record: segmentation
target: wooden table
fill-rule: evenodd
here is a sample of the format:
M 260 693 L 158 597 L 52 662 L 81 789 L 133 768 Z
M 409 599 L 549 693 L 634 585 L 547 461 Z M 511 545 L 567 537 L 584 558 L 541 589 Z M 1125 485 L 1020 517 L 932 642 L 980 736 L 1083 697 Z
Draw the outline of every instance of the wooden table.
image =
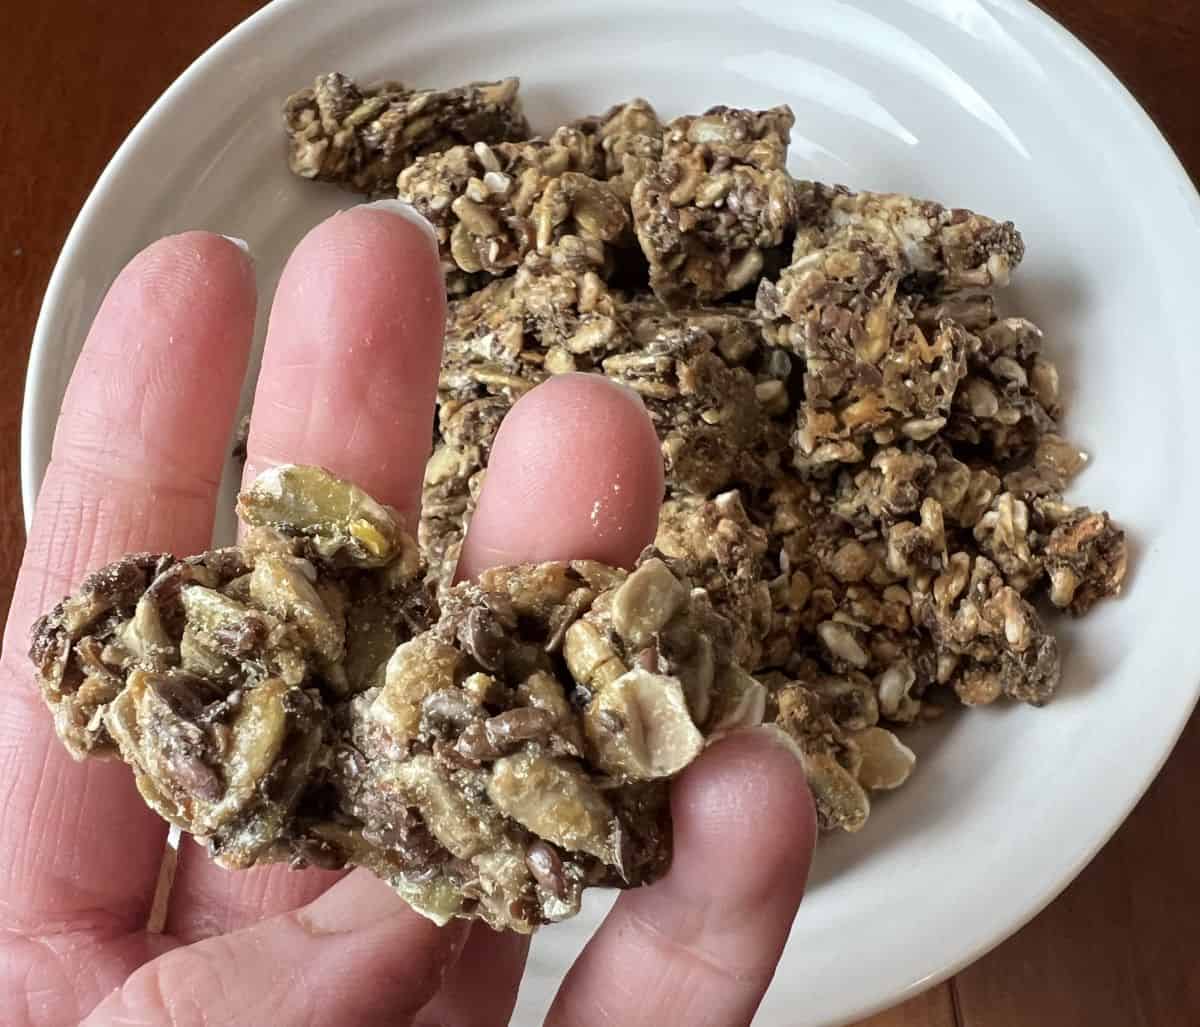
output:
M 172 3 L 155 0 L 59 0 L 52 4 L 5 4 L 1 12 L 0 127 L 6 153 L 0 178 L 0 582 L 0 608 L 7 608 L 23 542 L 18 472 L 19 417 L 29 344 L 43 290 L 67 230 L 105 163 L 144 110 L 202 50 L 261 5 L 253 0 L 210 0 Z M 1195 718 L 1169 763 L 1129 821 L 1067 892 L 1017 935 L 945 985 L 867 1022 L 872 1027 L 1192 1027 L 1200 1022 L 1200 834 L 1195 795 L 1200 787 L 1200 719 Z M 1159 123 L 1195 177 L 1200 175 L 1200 122 L 1195 101 L 1200 87 L 1200 4 L 1195 0 L 1046 0 L 1043 5 L 1083 38 L 1127 83 Z

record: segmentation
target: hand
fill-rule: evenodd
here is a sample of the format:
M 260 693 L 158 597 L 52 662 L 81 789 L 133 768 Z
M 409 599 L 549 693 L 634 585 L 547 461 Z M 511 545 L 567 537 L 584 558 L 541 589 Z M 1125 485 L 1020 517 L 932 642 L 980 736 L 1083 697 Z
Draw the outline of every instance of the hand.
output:
M 527 939 L 457 922 L 439 930 L 369 874 L 265 867 L 243 872 L 223 872 L 189 839 L 182 847 L 164 933 L 146 931 L 167 826 L 141 803 L 127 767 L 115 762 L 74 763 L 56 740 L 25 655 L 31 621 L 96 567 L 130 550 L 199 552 L 210 543 L 217 490 L 251 341 L 256 299 L 252 265 L 239 249 L 219 236 L 192 233 L 161 240 L 136 257 L 113 284 L 93 325 L 67 392 L 7 626 L 0 677 L 0 1003 L 6 1024 L 438 1024 L 483 1027 L 508 1023 L 524 963 Z M 803 890 L 813 844 L 814 819 L 801 768 L 791 753 L 761 733 L 745 732 L 713 745 L 674 786 L 675 860 L 669 875 L 653 887 L 625 893 L 563 982 L 547 1022 L 558 1025 L 748 1024 L 775 968 Z M 415 521 L 429 443 L 445 306 L 435 246 L 422 225 L 387 208 L 360 207 L 317 226 L 293 252 L 274 300 L 249 441 L 248 475 L 276 462 L 314 462 L 356 481 Z M 657 439 L 640 400 L 599 376 L 553 378 L 521 399 L 502 427 L 459 569 L 467 577 L 495 564 L 584 557 L 628 565 L 652 538 L 663 484 Z

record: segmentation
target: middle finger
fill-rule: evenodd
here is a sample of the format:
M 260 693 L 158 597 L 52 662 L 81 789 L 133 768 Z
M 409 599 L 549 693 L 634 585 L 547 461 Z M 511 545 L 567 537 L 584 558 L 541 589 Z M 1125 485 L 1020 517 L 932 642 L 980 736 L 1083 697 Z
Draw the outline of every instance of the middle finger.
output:
M 355 208 L 321 223 L 300 242 L 283 271 L 273 304 L 251 421 L 246 472 L 248 478 L 275 464 L 296 462 L 320 465 L 363 486 L 371 494 L 397 508 L 414 528 L 424 467 L 429 453 L 446 302 L 435 240 L 429 226 L 402 204 L 393 202 Z M 183 846 L 171 904 L 169 930 L 186 939 L 226 932 L 310 901 L 340 876 L 324 870 L 292 871 L 283 865 L 232 874 L 220 869 L 192 842 Z

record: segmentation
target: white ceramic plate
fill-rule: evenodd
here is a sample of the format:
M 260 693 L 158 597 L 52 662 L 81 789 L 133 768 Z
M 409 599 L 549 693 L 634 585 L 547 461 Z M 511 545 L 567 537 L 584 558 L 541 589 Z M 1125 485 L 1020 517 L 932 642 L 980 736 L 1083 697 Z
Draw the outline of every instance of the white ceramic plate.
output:
M 1112 508 L 1132 534 L 1134 561 L 1127 597 L 1064 629 L 1067 676 L 1061 696 L 1045 710 L 1007 707 L 971 713 L 917 734 L 918 771 L 909 786 L 879 802 L 863 834 L 823 841 L 812 886 L 758 1023 L 794 1027 L 837 1024 L 906 998 L 977 957 L 1029 919 L 1076 875 L 1126 816 L 1166 758 L 1198 696 L 1200 634 L 1191 624 L 1200 556 L 1194 540 L 1200 408 L 1189 396 L 1200 369 L 1194 336 L 1195 256 L 1200 250 L 1200 202 L 1173 154 L 1137 104 L 1084 47 L 1024 0 L 747 0 L 486 2 L 278 0 L 205 54 L 148 113 L 108 167 L 72 230 L 48 290 L 34 345 L 23 423 L 23 492 L 28 512 L 46 465 L 56 411 L 85 330 L 111 278 L 138 249 L 162 234 L 199 227 L 248 238 L 257 256 L 264 316 L 282 261 L 307 228 L 351 199 L 288 175 L 278 128 L 282 98 L 326 69 L 437 86 L 518 72 L 534 126 L 545 128 L 640 93 L 669 116 L 719 103 L 760 107 L 787 101 L 796 112 L 793 171 L 858 187 L 912 192 L 1012 219 L 1024 230 L 1030 254 L 1005 304 L 1043 324 L 1069 390 L 1069 433 L 1096 455 L 1074 498 Z M 604 909 L 596 900 L 579 920 L 538 935 L 515 1023 L 539 1024 L 556 982 Z

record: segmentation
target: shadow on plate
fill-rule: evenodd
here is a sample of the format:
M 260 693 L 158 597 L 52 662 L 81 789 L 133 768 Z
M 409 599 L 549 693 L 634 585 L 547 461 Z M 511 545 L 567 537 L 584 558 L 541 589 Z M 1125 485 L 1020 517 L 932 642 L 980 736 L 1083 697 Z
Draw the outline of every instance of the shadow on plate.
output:
M 929 829 L 952 811 L 955 804 L 961 802 L 971 785 L 951 773 L 937 755 L 965 713 L 975 713 L 955 704 L 947 706 L 947 712 L 937 721 L 920 723 L 898 731 L 899 738 L 917 754 L 917 762 L 910 780 L 895 792 L 876 792 L 871 795 L 872 812 L 864 827 L 854 835 L 841 832 L 824 834 L 819 841 L 808 889 L 810 893 L 831 883 L 847 872 L 878 857 L 899 840 Z M 905 808 L 918 805 L 921 811 L 918 816 Z

